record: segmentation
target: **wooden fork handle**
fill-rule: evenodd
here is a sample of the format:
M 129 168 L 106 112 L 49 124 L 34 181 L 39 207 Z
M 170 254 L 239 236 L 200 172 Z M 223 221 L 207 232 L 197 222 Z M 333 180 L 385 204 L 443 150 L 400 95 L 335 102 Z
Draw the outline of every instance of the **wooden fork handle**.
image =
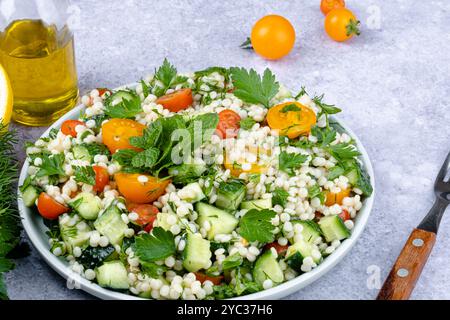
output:
M 436 234 L 431 232 L 420 229 L 414 229 L 402 250 L 392 269 L 378 295 L 377 300 L 407 300 L 410 296 L 434 245 L 436 238 Z

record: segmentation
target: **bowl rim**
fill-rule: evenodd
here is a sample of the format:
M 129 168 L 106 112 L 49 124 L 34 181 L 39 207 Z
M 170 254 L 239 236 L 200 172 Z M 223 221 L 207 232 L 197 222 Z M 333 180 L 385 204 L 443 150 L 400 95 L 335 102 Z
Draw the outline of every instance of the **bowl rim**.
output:
M 372 209 L 375 195 L 375 180 L 373 168 L 368 154 L 360 140 L 350 128 L 342 121 L 333 116 L 330 118 L 335 120 L 354 140 L 357 147 L 361 154 L 360 158 L 366 171 L 370 177 L 373 188 L 373 192 L 371 196 L 364 199 L 362 207 L 355 219 L 355 224 L 350 237 L 344 241 L 334 252 L 323 260 L 324 261 L 311 271 L 300 275 L 275 287 L 269 289 L 246 295 L 232 298 L 229 300 L 243 300 L 278 299 L 293 293 L 310 284 L 327 273 L 346 256 L 358 239 L 366 226 Z M 68 262 L 52 254 L 49 249 L 48 237 L 40 231 L 38 227 L 34 225 L 31 216 L 35 212 L 24 205 L 19 189 L 17 195 L 19 212 L 24 229 L 28 236 L 32 244 L 48 265 L 60 275 L 67 280 L 67 286 L 82 290 L 101 299 L 112 300 L 148 300 L 143 298 L 107 289 L 76 274 L 69 267 Z M 84 104 L 79 104 L 60 118 L 49 127 L 40 137 L 46 137 L 53 128 L 59 128 L 64 121 L 70 119 L 78 119 L 80 113 L 84 108 Z M 18 185 L 22 185 L 27 175 L 29 164 L 25 158 L 20 174 Z M 132 83 L 127 85 L 121 86 L 113 90 L 136 87 L 137 83 Z

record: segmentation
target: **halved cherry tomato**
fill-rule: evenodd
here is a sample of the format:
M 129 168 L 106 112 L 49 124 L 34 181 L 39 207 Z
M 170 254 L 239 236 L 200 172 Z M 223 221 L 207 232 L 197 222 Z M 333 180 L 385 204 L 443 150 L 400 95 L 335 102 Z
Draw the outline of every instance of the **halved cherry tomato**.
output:
M 69 211 L 69 208 L 64 205 L 59 203 L 46 193 L 42 192 L 39 196 L 38 198 L 38 202 L 37 207 L 39 212 L 41 216 L 47 219 L 52 220 L 57 219 L 60 215 Z
M 196 279 L 202 283 L 203 283 L 206 281 L 210 281 L 215 285 L 220 285 L 222 282 L 224 277 L 222 276 L 218 276 L 212 277 L 200 272 L 195 272 Z
M 61 126 L 61 130 L 63 134 L 68 135 L 69 135 L 75 138 L 77 137 L 77 133 L 75 129 L 77 125 L 83 125 L 84 127 L 85 123 L 84 122 L 77 120 L 65 120 Z
M 135 121 L 128 119 L 119 119 L 115 118 L 110 120 L 102 125 L 102 135 L 103 143 L 107 146 L 111 153 L 115 153 L 117 150 L 126 149 L 131 149 L 141 151 L 141 149 L 135 147 L 129 144 L 129 137 L 139 136 L 143 136 L 143 131 L 146 127 L 146 126 Z
M 185 88 L 176 91 L 172 93 L 162 96 L 156 100 L 156 104 L 161 104 L 165 108 L 172 112 L 177 112 L 185 109 L 189 107 L 193 104 L 193 99 L 192 90 L 189 88 Z
M 269 109 L 266 119 L 270 128 L 279 130 L 281 135 L 287 136 L 292 139 L 302 135 L 309 134 L 311 128 L 315 125 L 317 120 L 314 112 L 312 109 L 297 102 L 287 102 L 275 106 Z
M 125 197 L 127 201 L 134 203 L 141 204 L 150 203 L 156 200 L 165 193 L 165 189 L 171 181 L 167 179 L 163 180 L 157 178 L 149 175 L 140 174 L 118 173 L 114 175 L 114 176 L 119 192 Z M 148 180 L 145 182 L 139 182 L 142 178 L 138 180 L 139 177 L 144 177 Z
M 155 206 L 148 204 L 134 204 L 132 203 L 127 205 L 127 207 L 128 211 L 137 213 L 139 217 L 138 218 L 135 222 L 137 224 L 143 227 L 146 232 L 150 232 L 153 228 L 153 223 L 156 218 L 159 211 Z
M 237 136 L 240 127 L 240 123 L 241 117 L 235 112 L 231 110 L 227 109 L 219 112 L 219 122 L 217 128 L 217 133 L 222 139 L 227 138 L 233 138 Z
M 105 88 L 97 88 L 98 92 L 99 92 L 99 96 L 102 97 L 105 93 L 109 92 L 107 93 L 111 94 L 111 91 L 109 89 Z
M 359 25 L 360 23 L 351 11 L 345 8 L 339 8 L 333 10 L 328 13 L 325 19 L 325 30 L 329 37 L 335 41 L 342 42 L 350 39 L 355 35 L 360 36 Z
M 94 192 L 103 192 L 105 186 L 109 184 L 110 179 L 109 178 L 109 174 L 106 168 L 99 166 L 94 165 L 93 167 L 92 167 L 95 173 L 95 184 L 93 188 Z
M 351 218 L 351 217 L 350 213 L 346 210 L 342 210 L 341 214 L 339 214 L 339 217 L 344 221 L 350 220 Z
M 340 8 L 344 8 L 345 6 L 345 1 L 343 0 L 321 0 L 320 8 L 323 14 L 326 15 L 332 10 L 335 9 Z
M 281 255 L 285 253 L 287 250 L 289 246 L 287 245 L 281 245 L 276 241 L 265 245 L 265 249 L 270 250 L 273 246 L 277 252 L 277 253 Z
M 251 31 L 251 43 L 253 48 L 256 53 L 267 59 L 272 59 L 270 60 L 278 59 L 288 54 L 292 49 L 294 45 L 296 36 L 294 27 L 292 25 L 286 18 L 278 15 L 267 15 L 256 22 Z
M 343 190 L 342 190 L 338 193 L 333 193 L 329 191 L 325 192 L 326 200 L 325 199 L 325 204 L 326 206 L 330 206 L 336 204 L 337 204 L 341 205 L 344 198 L 349 196 L 350 194 L 350 189 L 348 188 Z

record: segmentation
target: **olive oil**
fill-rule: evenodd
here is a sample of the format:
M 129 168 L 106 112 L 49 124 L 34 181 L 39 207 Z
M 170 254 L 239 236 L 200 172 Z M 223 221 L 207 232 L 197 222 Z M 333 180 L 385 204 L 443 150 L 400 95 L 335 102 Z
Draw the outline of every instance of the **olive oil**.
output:
M 13 21 L 0 35 L 0 62 L 5 68 L 10 78 L 14 96 L 14 102 L 13 119 L 20 123 L 33 126 L 47 125 L 51 123 L 74 106 L 78 98 L 78 90 L 74 51 L 73 36 L 67 27 L 58 30 L 54 25 L 47 25 L 41 20 L 33 20 L 27 19 Z

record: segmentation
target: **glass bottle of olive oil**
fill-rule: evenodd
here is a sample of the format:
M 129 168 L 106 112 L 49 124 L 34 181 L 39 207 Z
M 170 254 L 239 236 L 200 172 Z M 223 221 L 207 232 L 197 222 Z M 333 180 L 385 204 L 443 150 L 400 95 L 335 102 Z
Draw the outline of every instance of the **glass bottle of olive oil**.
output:
M 19 19 L 11 21 L 0 34 L 0 62 L 5 68 L 11 81 L 14 97 L 13 119 L 22 124 L 34 126 L 41 126 L 50 124 L 74 106 L 78 98 L 78 89 L 74 50 L 73 36 L 66 24 L 47 23 L 42 19 Z M 37 5 L 43 2 L 38 0 Z

